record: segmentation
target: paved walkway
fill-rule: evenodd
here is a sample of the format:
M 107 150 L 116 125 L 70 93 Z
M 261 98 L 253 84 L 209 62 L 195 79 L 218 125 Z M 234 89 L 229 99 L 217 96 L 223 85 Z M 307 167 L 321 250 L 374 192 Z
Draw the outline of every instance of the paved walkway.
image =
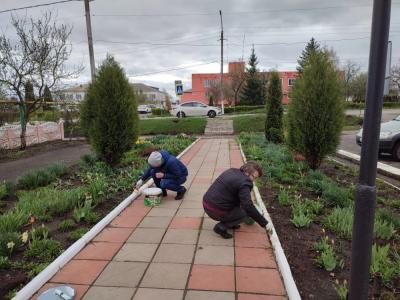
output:
M 30 170 L 42 168 L 55 163 L 63 163 L 68 166 L 72 165 L 77 163 L 82 155 L 91 153 L 90 146 L 86 144 L 80 145 L 75 145 L 58 149 L 52 150 L 29 157 L 7 162 L 0 163 L 0 182 L 7 180 L 15 180 L 19 176 L 25 173 Z
M 234 133 L 233 126 L 233 121 L 231 120 L 219 118 L 208 118 L 207 120 L 207 124 L 205 130 L 205 135 L 231 135 Z
M 267 235 L 258 225 L 248 226 L 243 224 L 240 230 L 235 232 L 234 239 L 225 240 L 216 235 L 212 230 L 215 222 L 204 215 L 202 207 L 202 196 L 212 181 L 227 168 L 241 166 L 242 160 L 238 146 L 233 139 L 205 139 L 200 141 L 181 159 L 189 168 L 189 178 L 186 184 L 188 191 L 183 201 L 173 200 L 174 195 L 169 195 L 160 206 L 151 209 L 143 205 L 143 198 L 138 199 L 126 209 L 87 246 L 43 287 L 41 291 L 57 284 L 70 284 L 78 290 L 78 299 L 93 300 L 125 299 L 144 300 L 180 300 L 280 300 L 287 299 L 284 288 Z

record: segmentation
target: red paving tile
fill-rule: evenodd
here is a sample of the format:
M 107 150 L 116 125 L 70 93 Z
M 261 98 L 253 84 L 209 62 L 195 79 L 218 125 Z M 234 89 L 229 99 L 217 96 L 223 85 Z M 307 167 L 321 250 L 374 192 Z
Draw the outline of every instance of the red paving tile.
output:
M 136 216 L 124 215 L 120 215 L 113 220 L 110 225 L 113 227 L 121 227 L 134 228 L 141 222 L 144 217 L 144 215 L 142 216 Z
M 285 291 L 279 273 L 276 269 L 266 269 L 254 268 L 236 267 L 236 288 L 238 292 L 253 293 L 257 293 L 273 295 L 284 295 Z
M 77 254 L 74 258 L 75 259 L 101 260 L 111 260 L 118 251 L 122 246 L 122 243 L 97 242 L 94 242 L 89 244 Z
M 195 179 L 194 179 L 192 184 L 196 185 L 199 184 L 210 184 L 211 182 L 211 178 L 203 178 L 195 177 Z
M 122 216 L 132 216 L 130 217 L 139 216 L 145 216 L 151 209 L 152 208 L 143 205 L 142 207 L 141 204 L 134 204 L 136 205 L 129 206 L 119 215 Z M 143 201 L 142 199 L 141 201 Z
M 202 219 L 200 218 L 184 217 L 174 217 L 172 221 L 169 227 L 169 228 L 176 229 L 199 229 L 201 222 Z
M 108 261 L 86 260 L 72 260 L 63 267 L 50 281 L 58 283 L 68 283 L 75 284 L 88 285 L 92 284 L 108 263 Z
M 235 232 L 235 246 L 238 247 L 260 248 L 266 248 L 270 247 L 270 244 L 267 238 L 267 237 L 266 233 L 262 233 L 240 232 Z
M 270 248 L 266 249 L 260 248 L 244 248 L 236 247 L 235 252 L 236 266 L 250 267 L 267 268 L 277 268 L 276 264 L 272 249 Z
M 190 276 L 188 288 L 195 290 L 201 290 L 224 291 L 235 291 L 234 272 L 234 268 L 229 266 L 219 266 L 197 265 L 193 265 L 192 271 Z
M 76 291 L 76 295 L 74 299 L 75 300 L 80 300 L 89 288 L 91 286 L 87 285 L 81 285 L 73 284 L 69 286 L 73 287 Z M 46 283 L 45 285 L 41 287 L 39 291 L 30 299 L 35 300 L 36 300 L 38 296 L 39 296 L 48 289 L 53 287 L 61 285 L 62 284 L 54 283 Z
M 260 233 L 264 233 L 266 232 L 265 229 L 264 229 L 256 223 L 252 225 L 248 225 L 244 223 L 242 223 L 239 229 L 235 230 L 238 232 L 247 232 Z
M 125 242 L 133 231 L 135 229 L 131 228 L 122 228 L 106 227 L 102 232 L 93 239 L 93 241 L 114 242 Z
M 248 294 L 239 294 L 238 296 L 238 300 L 286 300 L 289 298 L 282 296 L 262 295 Z

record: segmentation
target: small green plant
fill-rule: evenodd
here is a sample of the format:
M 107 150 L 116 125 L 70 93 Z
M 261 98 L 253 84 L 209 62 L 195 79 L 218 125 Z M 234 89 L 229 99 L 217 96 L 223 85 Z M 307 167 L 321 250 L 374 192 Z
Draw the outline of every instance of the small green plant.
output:
M 308 227 L 312 221 L 312 220 L 304 211 L 300 210 L 297 211 L 293 213 L 293 217 L 291 220 L 295 227 L 299 228 Z
M 47 267 L 49 263 L 47 262 L 43 263 L 36 264 L 30 268 L 29 272 L 28 273 L 28 278 L 31 279 L 33 278 L 41 272 Z
M 89 184 L 88 189 L 88 193 L 90 194 L 91 198 L 93 201 L 94 205 L 99 204 L 102 200 L 106 192 L 108 187 L 108 183 L 106 178 L 104 175 L 98 174 L 90 174 L 90 173 L 87 175 Z
M 70 232 L 69 236 L 68 234 L 68 239 L 72 241 L 74 241 L 79 240 L 82 236 L 88 232 L 88 229 L 86 228 L 82 228 L 78 229 L 74 231 Z
M 77 226 L 74 220 L 72 219 L 66 219 L 68 220 L 64 220 L 58 224 L 58 230 L 62 231 L 63 232 L 69 231 Z
M 336 280 L 334 286 L 334 288 L 340 300 L 347 300 L 348 292 L 347 282 L 345 279 L 341 285 L 339 280 Z
M 62 164 L 55 164 L 46 168 L 30 171 L 24 174 L 17 179 L 19 186 L 24 189 L 34 189 L 38 187 L 45 186 L 47 185 L 59 177 L 66 174 L 68 170 L 66 166 Z
M 6 256 L 0 256 L 0 270 L 3 269 L 9 269 L 11 267 L 11 263 L 8 257 Z
M 0 233 L 10 232 L 19 231 L 17 230 L 28 223 L 29 214 L 28 214 L 21 210 L 15 209 L 10 211 L 9 211 L 2 215 L 0 215 Z
M 353 217 L 353 207 L 339 208 L 338 207 L 333 209 L 329 215 L 325 218 L 324 223 L 326 227 L 333 232 L 346 239 L 350 239 L 352 235 Z
M 390 245 L 388 244 L 384 246 L 377 246 L 375 243 L 372 248 L 372 258 L 371 262 L 370 271 L 371 276 L 376 277 L 380 277 L 383 284 L 387 285 L 395 276 L 397 271 L 395 263 L 394 265 L 389 256 Z
M 374 230 L 375 236 L 381 239 L 387 240 L 391 239 L 396 232 L 396 231 L 393 224 L 388 222 L 385 220 L 381 221 L 383 220 L 376 219 L 375 222 L 374 226 Z
M 15 250 L 19 248 L 19 247 L 22 243 L 20 236 L 20 234 L 16 232 L 5 232 L 0 234 L 0 256 L 11 256 L 11 255 Z
M 86 155 L 81 156 L 79 163 L 80 167 L 86 169 L 90 168 L 94 166 L 96 162 L 96 157 L 94 155 L 88 154 L 84 154 Z
M 291 204 L 291 200 L 287 191 L 283 188 L 281 188 L 279 193 L 278 198 L 279 204 L 283 206 L 287 206 Z
M 325 181 L 323 185 L 322 198 L 328 205 L 342 207 L 347 207 L 351 205 L 353 201 L 353 194 L 352 196 L 353 191 L 351 189 L 347 189 L 339 187 L 335 182 L 329 181 Z
M 59 241 L 48 239 L 43 239 L 41 240 L 33 240 L 30 244 L 28 248 L 23 255 L 27 258 L 33 258 L 38 260 L 43 263 L 47 262 L 48 263 L 52 262 L 56 257 L 60 255 L 63 249 Z
M 75 221 L 79 223 L 81 220 L 85 220 L 86 217 L 91 213 L 93 208 L 92 205 L 92 201 L 90 200 L 86 200 L 83 205 L 78 205 L 74 210 L 73 216 L 75 220 Z
M 29 240 L 33 241 L 35 240 L 39 240 L 48 239 L 49 235 L 49 230 L 43 223 L 41 226 L 34 228 L 29 232 Z
M 5 191 L 8 196 L 13 196 L 15 194 L 16 190 L 16 185 L 14 181 L 6 181 L 5 184 Z
M 330 245 L 328 236 L 325 235 L 323 238 L 314 244 L 314 248 L 318 253 L 319 254 L 316 259 L 316 263 L 321 267 L 330 272 L 334 270 L 336 268 L 337 264 L 337 259 L 333 248 L 334 242 L 333 238 Z M 324 235 L 325 234 L 325 230 L 323 230 Z
M 394 228 L 398 231 L 400 230 L 400 215 L 388 209 L 378 209 L 376 215 L 376 219 L 378 219 L 382 221 L 385 221 L 389 223 L 393 224 Z

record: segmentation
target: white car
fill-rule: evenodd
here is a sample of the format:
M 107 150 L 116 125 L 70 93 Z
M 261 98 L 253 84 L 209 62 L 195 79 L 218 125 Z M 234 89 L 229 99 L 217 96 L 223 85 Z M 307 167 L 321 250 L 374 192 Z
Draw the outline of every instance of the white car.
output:
M 173 108 L 171 111 L 171 115 L 179 117 L 196 116 L 208 116 L 209 118 L 213 118 L 220 114 L 221 114 L 221 112 L 220 108 L 212 106 L 209 106 L 199 102 L 192 101 L 190 102 L 186 102 Z
M 139 105 L 137 109 L 138 113 L 143 114 L 151 113 L 152 110 L 150 109 L 152 108 L 147 105 Z

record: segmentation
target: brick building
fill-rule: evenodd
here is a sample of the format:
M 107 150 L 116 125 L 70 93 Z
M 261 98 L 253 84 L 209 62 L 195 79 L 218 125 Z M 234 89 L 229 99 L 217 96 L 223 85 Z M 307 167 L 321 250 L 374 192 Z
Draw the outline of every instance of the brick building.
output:
M 219 84 L 220 80 L 220 73 L 206 73 L 204 74 L 192 74 L 192 89 L 184 91 L 184 92 L 181 98 L 181 103 L 192 101 L 196 101 L 201 102 L 205 104 L 209 104 L 209 92 L 210 88 Z M 280 77 L 282 81 L 282 87 L 283 97 L 282 101 L 285 105 L 289 102 L 289 98 L 288 94 L 297 76 L 297 71 L 284 71 L 282 72 L 278 72 Z M 224 73 L 224 82 L 229 83 L 232 73 L 245 72 L 245 62 L 240 61 L 238 62 L 229 62 L 228 69 L 228 73 Z M 259 72 L 263 75 L 268 79 L 269 72 Z M 225 99 L 224 104 L 229 102 Z

